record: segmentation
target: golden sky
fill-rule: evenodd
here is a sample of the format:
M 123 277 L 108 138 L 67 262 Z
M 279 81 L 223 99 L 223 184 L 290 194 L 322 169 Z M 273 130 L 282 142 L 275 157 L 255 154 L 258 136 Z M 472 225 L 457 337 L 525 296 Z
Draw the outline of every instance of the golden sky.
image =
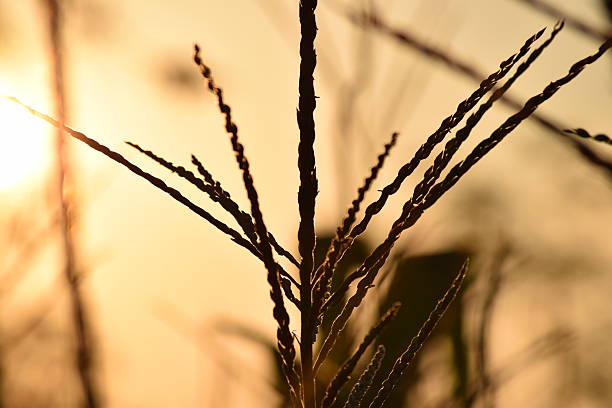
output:
M 124 144 L 126 140 L 140 144 L 177 164 L 188 165 L 191 152 L 197 155 L 244 208 L 249 208 L 221 118 L 191 62 L 194 41 L 198 43 L 233 109 L 252 169 L 268 227 L 285 246 L 294 250 L 297 225 L 297 132 L 296 120 L 298 61 L 297 5 L 285 0 L 165 1 L 73 0 L 65 22 L 69 124 L 176 186 L 208 210 L 213 203 Z M 266 360 L 248 342 L 224 339 L 219 347 L 210 339 L 215 320 L 231 317 L 273 336 L 274 326 L 263 267 L 247 253 L 194 214 L 97 152 L 77 142 L 71 144 L 80 199 L 79 258 L 87 273 L 86 290 L 101 351 L 101 380 L 109 407 L 149 407 L 244 406 L 263 407 L 275 395 L 252 373 L 267 376 Z M 356 187 L 393 130 L 401 131 L 399 144 L 380 180 L 386 180 L 476 85 L 438 64 L 433 64 L 380 35 L 365 36 L 338 14 L 331 1 L 320 2 L 318 50 L 321 64 L 316 76 L 319 191 L 317 221 L 319 230 L 332 230 Z M 483 189 L 498 192 L 508 211 L 507 228 L 526 246 L 539 245 L 556 254 L 571 249 L 590 260 L 593 268 L 608 273 L 612 264 L 612 242 L 606 226 L 612 225 L 610 182 L 536 125 L 525 123 L 465 178 L 438 208 L 433 210 L 416 229 L 426 237 L 419 250 L 429 252 L 459 240 L 450 221 L 463 194 Z M 380 13 L 397 27 L 408 27 L 425 39 L 466 58 L 485 72 L 492 72 L 532 34 L 555 21 L 516 0 L 430 0 L 412 1 L 378 1 Z M 0 94 L 11 94 L 43 111 L 50 110 L 44 17 L 37 1 L 0 2 L 7 23 L 1 34 Z M 612 58 L 607 55 L 540 109 L 568 124 L 608 134 L 612 132 Z M 0 202 L 3 224 L 23 202 L 40 196 L 44 186 L 49 137 L 38 121 L 20 118 L 2 103 L 0 109 L 1 133 L 26 132 L 18 138 L 34 137 L 26 158 L 18 145 L 9 156 L 32 166 L 24 182 L 0 178 Z M 525 99 L 565 72 L 573 62 L 593 52 L 599 44 L 568 27 L 512 92 Z M 600 27 L 608 24 L 596 0 L 556 1 L 557 6 Z M 339 126 L 342 90 L 363 74 L 348 135 Z M 10 303 L 16 311 L 53 286 L 52 270 L 40 267 L 29 281 L 35 294 Z M 540 305 L 508 299 L 500 308 L 514 309 L 517 326 L 500 326 L 499 334 L 537 324 L 523 318 Z M 600 307 L 611 279 L 601 279 L 599 295 L 585 296 L 590 285 L 576 286 L 573 294 L 584 307 Z M 230 350 L 230 365 L 247 366 L 238 382 L 225 377 L 216 362 L 220 348 Z M 506 108 L 497 108 L 474 136 L 481 139 L 510 113 Z M 376 223 L 370 237 L 380 238 L 402 204 L 400 198 L 391 203 L 386 218 Z M 525 395 L 507 393 L 500 406 L 525 406 Z M 397 89 L 405 83 L 405 94 L 396 103 L 398 113 L 384 120 Z M 609 315 L 592 326 L 611 322 Z

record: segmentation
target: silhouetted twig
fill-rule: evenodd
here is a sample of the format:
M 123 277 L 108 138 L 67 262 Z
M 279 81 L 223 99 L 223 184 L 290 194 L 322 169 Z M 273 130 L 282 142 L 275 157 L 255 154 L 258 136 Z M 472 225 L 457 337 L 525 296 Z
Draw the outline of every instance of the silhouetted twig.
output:
M 484 406 L 488 408 L 492 408 L 494 398 L 492 394 L 492 390 L 489 386 L 491 379 L 491 374 L 489 364 L 489 353 L 490 326 L 492 319 L 494 308 L 503 282 L 502 268 L 507 259 L 510 250 L 507 245 L 503 245 L 500 249 L 496 251 L 492 258 L 492 265 L 487 269 L 488 275 L 488 280 L 485 295 L 479 315 L 479 320 L 477 332 L 475 353 L 476 359 L 476 375 L 483 391 L 481 395 Z
M 184 205 L 230 237 L 232 241 L 245 248 L 258 257 L 260 256 L 258 250 L 247 240 L 239 233 L 215 218 L 206 211 L 186 198 L 177 190 L 167 185 L 160 179 L 146 172 L 126 159 L 120 154 L 99 143 L 82 133 L 62 124 L 51 117 L 43 113 L 38 111 L 15 98 L 10 96 L 3 96 L 4 98 L 12 101 L 26 108 L 30 113 L 52 125 L 60 128 L 73 137 L 81 141 L 97 151 L 103 154 L 112 160 L 122 165 L 137 175 L 145 179 L 159 189 L 163 191 L 180 203 Z
M 383 345 L 379 345 L 376 352 L 372 358 L 370 363 L 366 368 L 363 373 L 353 387 L 343 408 L 359 408 L 362 406 L 363 398 L 372 386 L 376 375 L 381 366 L 385 353 L 385 348 Z
M 425 143 L 421 145 L 410 161 L 402 166 L 398 171 L 394 180 L 382 189 L 380 197 L 366 208 L 363 219 L 351 230 L 350 239 L 344 240 L 339 257 L 349 249 L 355 238 L 365 231 L 372 218 L 382 210 L 389 197 L 398 191 L 403 183 L 417 168 L 421 162 L 429 157 L 436 146 L 442 142 L 445 137 L 477 104 L 511 69 L 528 51 L 533 43 L 542 35 L 543 30 L 527 40 L 518 53 L 514 54 L 500 64 L 500 68 L 481 82 L 479 88 L 459 104 L 454 112 L 443 120 L 437 130 L 428 137 Z M 364 275 L 369 268 L 376 264 L 377 260 L 372 257 L 364 266 L 347 277 L 322 307 L 322 311 L 339 301 L 344 295 L 353 281 Z M 415 190 L 415 197 L 420 195 L 423 184 L 419 184 Z M 427 171 L 422 183 L 426 183 L 427 179 L 433 173 L 433 169 Z M 444 156 L 445 160 L 450 160 L 457 149 Z
M 154 160 L 159 164 L 175 173 L 195 186 L 201 191 L 205 193 L 214 201 L 219 203 L 238 223 L 253 245 L 258 246 L 258 244 L 254 226 L 250 215 L 242 211 L 236 202 L 232 200 L 230 196 L 226 191 L 222 189 L 219 183 L 210 184 L 197 177 L 190 171 L 181 166 L 177 166 L 170 162 L 158 156 L 151 151 L 147 150 L 132 142 L 125 143 Z M 277 264 L 280 274 L 291 282 L 299 289 L 300 286 L 290 274 Z M 291 255 L 281 247 L 275 242 L 275 247 L 284 254 Z M 263 255 L 258 256 L 261 259 Z M 292 297 L 291 293 L 288 298 Z M 272 235 L 268 234 L 269 238 Z
M 398 301 L 392 305 L 392 306 L 379 320 L 373 328 L 368 333 L 364 338 L 361 343 L 353 354 L 340 368 L 326 389 L 321 405 L 322 408 L 330 407 L 334 402 L 341 388 L 350 378 L 351 374 L 369 346 L 392 320 L 396 317 L 401 305 Z
M 612 37 L 612 31 L 605 31 L 594 28 L 592 25 L 588 24 L 579 18 L 559 9 L 555 5 L 543 0 L 519 0 L 529 5 L 535 9 L 544 13 L 557 20 L 562 20 L 570 27 L 586 35 L 599 42 L 604 41 Z
M 349 12 L 347 16 L 352 22 L 372 28 L 396 40 L 403 45 L 413 49 L 430 59 L 443 64 L 451 69 L 479 82 L 486 76 L 466 60 L 448 51 L 429 45 L 415 34 L 406 28 L 398 29 L 391 26 L 376 15 L 361 15 Z M 530 118 L 545 129 L 558 136 L 572 147 L 587 161 L 593 165 L 605 171 L 608 177 L 612 179 L 612 162 L 604 158 L 584 143 L 568 136 L 562 129 L 571 128 L 541 113 L 532 113 Z M 500 100 L 505 104 L 514 109 L 520 109 L 522 105 L 518 100 L 508 95 L 504 95 Z
M 72 214 L 75 210 L 75 200 L 68 195 L 68 186 L 73 182 L 69 160 L 68 146 L 62 128 L 58 126 L 56 137 L 57 177 L 58 199 L 60 206 L 59 218 L 63 249 L 64 263 L 63 270 L 69 291 L 71 312 L 76 338 L 75 362 L 78 370 L 78 376 L 84 399 L 83 406 L 90 408 L 95 408 L 99 405 L 98 400 L 98 391 L 93 378 L 94 358 L 94 341 L 90 326 L 89 317 L 78 281 L 79 277 L 75 246 Z M 51 48 L 50 59 L 51 65 L 52 94 L 57 118 L 60 123 L 66 123 L 65 90 L 65 81 L 63 55 L 61 10 L 59 0 L 47 0 L 46 4 L 49 21 L 49 37 Z
M 222 89 L 215 84 L 211 70 L 201 59 L 199 46 L 195 45 L 194 61 L 200 69 L 202 75 L 205 79 L 209 90 L 216 95 L 219 109 L 225 118 L 225 128 L 230 137 L 230 141 L 239 167 L 242 173 L 244 185 L 251 205 L 251 214 L 254 220 L 255 230 L 259 239 L 258 248 L 261 252 L 263 261 L 268 272 L 267 280 L 271 288 L 270 295 L 274 303 L 273 315 L 278 324 L 277 335 L 278 346 L 282 359 L 283 367 L 294 403 L 299 403 L 300 385 L 295 368 L 295 350 L 289 326 L 290 320 L 284 304 L 281 280 L 278 265 L 274 260 L 272 249 L 269 239 L 269 234 L 260 209 L 258 195 L 250 172 L 248 160 L 245 155 L 243 145 L 239 142 L 238 129 L 232 118 L 231 109 L 224 101 Z M 300 307 L 303 312 L 305 302 L 304 299 L 300 297 Z M 300 293 L 303 292 L 304 282 L 300 282 Z
M 318 316 L 321 312 L 321 309 L 330 289 L 332 276 L 338 262 L 343 254 L 346 237 L 355 221 L 366 193 L 370 188 L 371 184 L 375 181 L 379 172 L 382 168 L 391 150 L 395 145 L 397 141 L 398 133 L 393 133 L 389 142 L 384 147 L 384 151 L 377 158 L 377 163 L 370 170 L 370 174 L 364 181 L 362 186 L 358 189 L 357 196 L 352 202 L 351 206 L 341 225 L 338 229 L 327 251 L 324 262 L 315 272 L 313 298 L 313 313 Z
M 316 319 L 312 309 L 312 283 L 314 268 L 314 249 L 316 240 L 314 223 L 315 211 L 315 202 L 318 191 L 318 184 L 314 152 L 315 132 L 314 112 L 316 105 L 316 98 L 314 84 L 314 72 L 317 62 L 317 57 L 314 44 L 317 33 L 315 12 L 317 5 L 317 0 L 301 0 L 299 4 L 300 38 L 300 55 L 299 92 L 297 119 L 299 130 L 298 159 L 298 166 L 300 183 L 298 191 L 298 205 L 300 219 L 298 229 L 298 247 L 301 258 L 300 265 L 300 296 L 301 308 L 300 352 L 302 375 L 302 397 L 304 408 L 315 408 L 315 379 L 313 373 L 313 350 L 312 346 L 315 340 L 314 323 Z
M 417 333 L 411 340 L 407 348 L 396 361 L 391 371 L 383 382 L 375 398 L 370 405 L 370 408 L 376 408 L 381 407 L 397 385 L 403 372 L 413 360 L 418 352 L 437 325 L 443 315 L 458 293 L 465 278 L 468 266 L 466 262 L 453 281 L 450 287 L 436 305 Z

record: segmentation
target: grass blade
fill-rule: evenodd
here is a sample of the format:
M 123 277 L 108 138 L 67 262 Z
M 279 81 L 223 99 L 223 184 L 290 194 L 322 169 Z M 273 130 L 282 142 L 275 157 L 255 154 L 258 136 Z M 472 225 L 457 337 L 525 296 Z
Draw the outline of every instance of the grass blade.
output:
M 366 229 L 371 219 L 382 210 L 389 197 L 397 192 L 403 183 L 416 169 L 421 162 L 430 156 L 433 150 L 444 138 L 452 128 L 456 127 L 465 116 L 511 69 L 529 50 L 532 44 L 543 34 L 543 29 L 525 41 L 518 53 L 514 54 L 500 64 L 500 68 L 482 81 L 478 89 L 458 105 L 454 113 L 444 119 L 439 127 L 417 151 L 411 160 L 400 168 L 394 180 L 383 189 L 378 200 L 372 203 L 366 208 L 364 217 L 360 223 L 354 227 L 350 234 L 351 239 L 355 238 Z M 367 261 L 356 271 L 347 277 L 336 291 L 324 304 L 321 309 L 322 314 L 331 305 L 341 300 L 353 281 L 363 276 L 378 262 L 373 258 Z M 384 253 L 382 247 L 390 249 L 395 241 L 396 232 L 391 232 L 387 241 L 381 245 L 379 255 Z M 344 252 L 350 248 L 351 241 L 347 241 L 342 249 Z M 416 192 L 428 182 L 424 178 L 423 186 L 419 185 Z M 439 156 L 439 157 L 450 160 L 450 157 Z M 425 175 L 429 177 L 433 171 L 431 171 Z M 402 233 L 398 230 L 397 234 Z
M 412 200 L 416 203 L 422 200 L 443 171 L 447 166 L 464 141 L 468 138 L 472 131 L 496 101 L 503 97 L 506 92 L 523 73 L 528 69 L 555 38 L 564 26 L 562 22 L 558 22 L 553 29 L 548 39 L 531 52 L 527 59 L 517 67 L 517 71 L 501 86 L 494 91 L 492 95 L 473 113 L 468 118 L 464 127 L 457 131 L 456 136 L 448 141 L 445 146 L 443 151 L 437 155 L 432 166 L 428 168 L 421 182 L 415 187 Z
M 300 384 L 295 368 L 295 350 L 289 325 L 290 319 L 284 304 L 280 272 L 277 264 L 274 259 L 267 229 L 260 209 L 258 195 L 249 168 L 249 163 L 244 153 L 244 146 L 239 142 L 238 129 L 232 118 L 231 109 L 224 101 L 222 89 L 216 86 L 210 69 L 201 59 L 199 46 L 195 45 L 194 61 L 200 69 L 202 75 L 205 79 L 209 90 L 216 95 L 219 109 L 225 118 L 225 128 L 230 137 L 230 141 L 239 167 L 242 172 L 244 185 L 251 205 L 251 214 L 254 220 L 255 230 L 259 239 L 259 249 L 262 253 L 263 261 L 268 272 L 267 280 L 271 288 L 270 295 L 274 304 L 273 315 L 278 324 L 277 335 L 278 346 L 283 362 L 283 367 L 294 403 L 298 404 Z M 301 299 L 302 310 L 304 303 Z
M 158 156 L 151 151 L 147 150 L 132 142 L 125 143 L 137 150 L 169 170 L 175 173 L 195 186 L 201 191 L 205 193 L 214 201 L 219 203 L 238 223 L 253 245 L 258 246 L 254 225 L 253 225 L 251 216 L 241 210 L 236 202 L 232 200 L 229 194 L 221 188 L 220 183 L 214 181 L 208 172 L 208 175 L 213 183 L 207 182 L 197 177 L 190 171 L 181 166 L 177 166 L 170 162 Z M 281 275 L 289 281 L 293 283 L 298 289 L 300 286 L 290 274 L 277 264 Z M 274 247 L 279 251 L 283 251 L 290 256 L 290 254 L 274 241 Z M 289 299 L 294 298 L 292 294 L 288 294 Z M 261 260 L 262 255 L 258 256 Z
M 569 134 L 575 135 L 585 139 L 590 139 L 605 144 L 612 145 L 612 138 L 604 134 L 597 134 L 593 135 L 584 129 L 580 128 L 574 129 L 567 129 L 563 131 Z
M 217 228 L 230 237 L 232 241 L 245 248 L 258 257 L 260 256 L 258 250 L 247 240 L 239 233 L 215 218 L 206 211 L 189 200 L 185 197 L 177 190 L 167 185 L 160 179 L 143 170 L 125 158 L 121 155 L 82 133 L 62 124 L 51 117 L 43 113 L 38 111 L 15 98 L 10 96 L 3 96 L 4 98 L 13 102 L 25 108 L 33 115 L 54 126 L 62 129 L 71 136 L 86 144 L 93 149 L 103 154 L 112 160 L 122 165 L 135 174 L 143 178 L 156 187 L 163 191 Z
M 198 171 L 202 176 L 207 184 L 213 186 L 218 195 L 221 199 L 225 198 L 231 201 L 231 195 L 222 186 L 205 168 L 198 158 L 194 155 L 192 155 L 192 162 L 196 167 Z M 271 232 L 268 235 L 271 244 L 277 253 L 290 261 L 294 265 L 299 268 L 299 263 L 292 254 L 279 244 Z M 243 231 L 244 229 L 252 230 L 252 233 L 255 234 L 253 223 L 251 216 L 243 211 L 239 209 L 240 217 L 244 219 Z M 298 288 L 300 286 L 290 277 L 290 279 Z M 255 243 L 250 235 L 249 238 L 255 245 Z M 247 236 L 247 231 L 244 231 Z
M 597 29 L 575 16 L 569 14 L 559 9 L 552 4 L 542 0 L 519 0 L 537 10 L 557 20 L 562 20 L 570 27 L 588 36 L 597 41 L 604 41 L 612 37 L 612 32 L 608 31 L 607 33 Z
M 315 408 L 315 388 L 312 363 L 312 348 L 315 338 L 314 324 L 316 317 L 312 310 L 312 292 L 311 285 L 314 269 L 314 249 L 316 240 L 314 222 L 316 197 L 318 190 L 314 150 L 315 134 L 314 112 L 316 107 L 316 99 L 314 85 L 314 72 L 317 62 L 317 57 L 314 44 L 317 33 L 317 28 L 315 12 L 317 5 L 317 0 L 299 0 L 299 16 L 301 37 L 299 48 L 300 52 L 299 93 L 297 116 L 297 121 L 300 133 L 298 148 L 298 166 L 300 182 L 298 193 L 298 203 L 300 219 L 298 230 L 298 247 L 301 258 L 300 267 L 300 297 L 301 307 L 300 353 L 302 372 L 303 400 L 305 408 Z
M 355 368 L 359 360 L 369 346 L 384 329 L 391 320 L 395 318 L 401 305 L 399 302 L 395 302 L 385 313 L 371 330 L 367 334 L 352 356 L 343 364 L 327 387 L 321 406 L 323 408 L 328 408 L 333 404 L 341 388 L 350 378 L 351 373 Z
M 331 243 L 326 255 L 324 263 L 318 268 L 315 274 L 315 285 L 313 296 L 313 313 L 318 316 L 321 308 L 330 289 L 331 280 L 337 264 L 340 260 L 343 253 L 345 244 L 344 240 L 355 220 L 366 193 L 382 168 L 391 150 L 395 145 L 397 141 L 398 133 L 393 133 L 389 142 L 384 146 L 384 150 L 377 158 L 377 163 L 370 170 L 370 174 L 364 181 L 363 185 L 359 188 L 357 197 L 353 200 L 348 212 Z
M 348 399 L 343 408 L 360 408 L 362 405 L 362 401 L 365 395 L 371 387 L 374 379 L 380 367 L 385 354 L 385 346 L 379 345 L 376 352 L 368 366 L 350 392 Z
M 435 328 L 448 307 L 456 296 L 465 278 L 468 265 L 467 261 L 463 266 L 444 296 L 440 299 L 419 331 L 416 336 L 412 338 L 407 348 L 396 361 L 392 370 L 382 384 L 375 398 L 370 405 L 370 408 L 377 408 L 382 406 L 397 384 L 403 372 L 412 361 L 417 353 Z
M 396 40 L 401 44 L 415 50 L 433 61 L 439 62 L 453 70 L 462 74 L 477 82 L 481 82 L 485 75 L 467 60 L 434 46 L 429 45 L 413 33 L 405 29 L 401 30 L 392 27 L 376 15 L 360 15 L 348 13 L 349 20 L 357 24 L 372 28 Z M 550 131 L 554 135 L 560 136 L 562 140 L 570 145 L 584 159 L 593 165 L 605 171 L 612 180 L 612 162 L 602 157 L 587 145 L 567 135 L 562 129 L 566 129 L 570 127 L 560 123 L 556 120 L 548 117 L 541 113 L 534 113 L 529 117 L 546 130 Z M 521 109 L 523 103 L 508 95 L 504 95 L 500 101 L 513 109 Z

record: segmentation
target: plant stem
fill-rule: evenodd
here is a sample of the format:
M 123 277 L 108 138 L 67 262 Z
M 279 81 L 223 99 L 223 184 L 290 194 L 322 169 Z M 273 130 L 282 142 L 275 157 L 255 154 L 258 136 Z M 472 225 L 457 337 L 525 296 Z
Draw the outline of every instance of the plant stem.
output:
M 98 406 L 97 395 L 92 374 L 93 350 L 86 310 L 80 288 L 80 278 L 78 274 L 73 233 L 73 201 L 66 194 L 70 173 L 66 139 L 63 129 L 58 127 L 56 139 L 57 169 L 57 191 L 60 208 L 60 225 L 64 258 L 63 270 L 69 294 L 72 321 L 76 336 L 76 344 L 75 357 L 81 389 L 83 394 L 82 406 L 88 408 L 94 408 Z M 64 71 L 62 53 L 61 22 L 61 12 L 58 0 L 47 0 L 46 4 L 49 20 L 49 36 L 51 48 L 51 72 L 52 90 L 57 118 L 60 123 L 64 124 L 66 117 L 64 81 Z
M 300 53 L 299 100 L 298 104 L 297 119 L 300 132 L 300 139 L 298 149 L 298 165 L 300 177 L 300 185 L 298 193 L 298 199 L 300 218 L 298 234 L 298 247 L 302 259 L 300 267 L 300 287 L 301 317 L 300 347 L 302 374 L 302 399 L 304 408 L 315 408 L 315 383 L 313 373 L 313 354 L 312 349 L 314 333 L 313 324 L 314 318 L 312 308 L 312 278 L 314 267 L 314 257 L 315 235 L 314 225 L 315 199 L 318 192 L 314 151 L 315 132 L 314 113 L 316 105 L 314 86 L 314 71 L 317 59 L 314 45 L 317 29 L 315 15 L 317 0 L 304 0 L 299 2 L 299 17 L 301 30 Z

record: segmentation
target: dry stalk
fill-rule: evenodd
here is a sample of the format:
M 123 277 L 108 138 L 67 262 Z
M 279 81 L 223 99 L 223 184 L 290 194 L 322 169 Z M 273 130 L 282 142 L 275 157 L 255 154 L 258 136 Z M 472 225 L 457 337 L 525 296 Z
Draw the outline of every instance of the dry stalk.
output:
M 57 188 L 58 200 L 60 206 L 59 217 L 59 222 L 62 241 L 64 261 L 63 271 L 69 295 L 71 318 L 76 338 L 75 361 L 81 390 L 83 394 L 83 406 L 89 408 L 95 408 L 99 405 L 97 388 L 93 377 L 94 365 L 94 340 L 91 331 L 88 312 L 79 283 L 80 279 L 75 246 L 73 214 L 75 210 L 76 202 L 68 193 L 72 178 L 68 147 L 65 135 L 61 127 L 56 127 Z M 61 124 L 66 122 L 65 85 L 65 79 L 63 53 L 62 22 L 62 14 L 59 0 L 45 0 L 49 21 L 49 29 L 52 93 L 56 116 Z
M 302 399 L 304 408 L 315 408 L 315 378 L 313 374 L 313 345 L 315 338 L 314 324 L 316 317 L 312 308 L 312 283 L 314 268 L 314 249 L 316 240 L 314 223 L 315 209 L 315 201 L 318 190 L 314 150 L 315 132 L 314 112 L 316 105 L 316 98 L 314 86 L 314 72 L 317 61 L 317 57 L 314 44 L 317 32 L 315 12 L 317 5 L 317 0 L 300 0 L 299 5 L 299 16 L 301 37 L 299 46 L 300 54 L 299 93 L 297 120 L 300 134 L 298 148 L 298 164 L 300 184 L 298 191 L 298 203 L 300 219 L 298 230 L 298 247 L 301 258 L 300 267 L 300 295 L 301 311 L 300 354 L 302 373 Z
M 400 30 L 389 25 L 376 15 L 359 15 L 352 13 L 348 13 L 348 17 L 352 22 L 372 28 L 396 40 L 401 44 L 418 52 L 427 58 L 441 63 L 449 68 L 466 76 L 477 82 L 481 82 L 485 75 L 465 59 L 446 50 L 428 44 L 414 33 L 405 28 Z M 529 117 L 544 129 L 557 136 L 571 147 L 585 160 L 596 167 L 602 169 L 612 180 L 612 162 L 603 157 L 583 142 L 569 136 L 563 130 L 571 127 L 541 113 L 534 113 Z M 520 101 L 509 95 L 504 95 L 500 101 L 512 109 L 519 109 L 523 106 Z
M 274 304 L 273 315 L 278 324 L 277 335 L 277 343 L 282 362 L 283 368 L 294 404 L 299 404 L 300 384 L 295 368 L 295 350 L 289 325 L 290 321 L 284 302 L 280 272 L 277 264 L 274 259 L 267 229 L 260 209 L 258 196 L 249 167 L 249 163 L 244 153 L 244 146 L 239 142 L 238 129 L 232 118 L 231 109 L 224 101 L 222 89 L 215 84 L 210 68 L 201 59 L 199 46 L 195 45 L 194 61 L 200 69 L 202 75 L 205 79 L 209 90 L 216 95 L 219 109 L 225 117 L 225 129 L 230 136 L 230 140 L 239 168 L 242 172 L 243 180 L 246 192 L 251 205 L 251 215 L 254 220 L 255 230 L 259 239 L 258 248 L 261 252 L 264 264 L 268 273 L 267 279 L 271 288 L 270 295 Z M 301 298 L 302 310 L 304 302 Z M 303 283 L 301 283 L 301 292 L 303 287 Z

